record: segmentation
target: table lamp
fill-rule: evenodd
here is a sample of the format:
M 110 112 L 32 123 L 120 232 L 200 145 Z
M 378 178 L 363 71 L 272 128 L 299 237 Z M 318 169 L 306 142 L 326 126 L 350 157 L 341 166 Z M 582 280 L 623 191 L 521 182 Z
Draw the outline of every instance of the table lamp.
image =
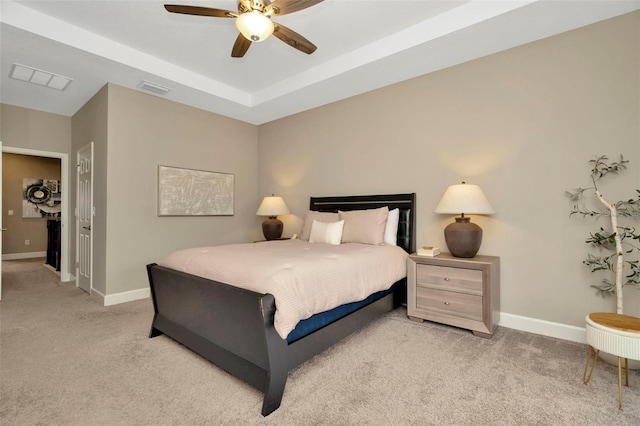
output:
M 289 214 L 289 210 L 282 197 L 276 196 L 275 195 L 265 197 L 259 207 L 256 214 L 260 216 L 266 216 L 268 217 L 262 224 L 263 233 L 266 240 L 273 240 L 281 237 L 283 230 L 283 222 L 276 217 L 279 215 Z
M 471 258 L 475 256 L 479 249 L 482 241 L 482 229 L 474 223 L 471 223 L 469 217 L 465 217 L 465 213 L 470 214 L 491 214 L 495 213 L 492 207 L 479 186 L 467 184 L 464 182 L 461 184 L 449 186 L 436 208 L 434 213 L 445 214 L 456 214 L 460 213 L 460 216 L 455 218 L 455 222 L 448 225 L 444 230 L 445 240 L 450 253 L 455 257 L 466 258 Z

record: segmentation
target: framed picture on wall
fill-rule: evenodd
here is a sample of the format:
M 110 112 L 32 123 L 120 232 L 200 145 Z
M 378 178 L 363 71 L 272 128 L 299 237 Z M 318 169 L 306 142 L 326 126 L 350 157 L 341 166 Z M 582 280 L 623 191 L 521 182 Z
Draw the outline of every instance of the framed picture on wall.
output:
M 60 181 L 56 180 L 45 179 L 23 178 L 23 201 L 22 218 L 58 218 L 61 214 L 61 202 Z
M 234 174 L 180 168 L 160 165 L 158 169 L 158 216 L 226 216 L 234 214 Z

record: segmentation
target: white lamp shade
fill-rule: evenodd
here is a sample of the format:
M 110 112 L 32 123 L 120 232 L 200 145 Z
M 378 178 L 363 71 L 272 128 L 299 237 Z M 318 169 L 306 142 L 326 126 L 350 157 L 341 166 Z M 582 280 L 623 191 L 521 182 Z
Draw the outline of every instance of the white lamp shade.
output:
M 449 186 L 436 208 L 434 213 L 445 214 L 493 214 L 495 211 L 478 185 L 474 185 L 463 183 L 461 184 Z
M 256 214 L 259 216 L 275 216 L 289 214 L 289 210 L 282 197 L 276 196 L 269 196 L 264 198 L 258 209 Z
M 256 10 L 249 12 L 245 12 L 237 17 L 235 23 L 237 28 L 245 38 L 251 41 L 258 42 L 262 41 L 269 37 L 274 32 L 274 25 L 271 19 Z

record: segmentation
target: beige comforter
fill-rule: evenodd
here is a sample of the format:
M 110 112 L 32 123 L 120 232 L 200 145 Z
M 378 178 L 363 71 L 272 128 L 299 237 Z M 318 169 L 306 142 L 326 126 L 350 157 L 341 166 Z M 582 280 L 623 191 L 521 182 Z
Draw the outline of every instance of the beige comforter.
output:
M 363 300 L 374 292 L 387 289 L 395 282 L 406 276 L 406 252 L 397 246 L 379 246 L 351 243 L 336 245 L 323 244 L 297 240 L 285 240 L 187 249 L 175 252 L 158 264 L 169 268 L 258 292 L 272 294 L 276 301 L 275 329 L 283 339 L 293 330 L 299 321 L 346 303 Z

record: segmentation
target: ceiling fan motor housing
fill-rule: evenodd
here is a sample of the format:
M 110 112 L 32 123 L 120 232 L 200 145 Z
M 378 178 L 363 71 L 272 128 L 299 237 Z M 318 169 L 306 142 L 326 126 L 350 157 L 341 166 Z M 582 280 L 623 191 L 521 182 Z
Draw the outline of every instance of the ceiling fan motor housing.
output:
M 238 4 L 238 11 L 242 13 L 252 12 L 254 10 L 264 14 L 266 11 L 268 3 L 262 0 L 240 0 Z

